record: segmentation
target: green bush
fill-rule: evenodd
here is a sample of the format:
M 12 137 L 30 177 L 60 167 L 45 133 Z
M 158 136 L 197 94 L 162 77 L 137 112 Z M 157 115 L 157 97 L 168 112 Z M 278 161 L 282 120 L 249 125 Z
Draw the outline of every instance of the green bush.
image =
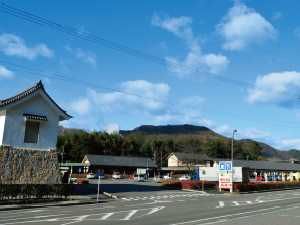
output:
M 52 195 L 64 196 L 66 197 L 73 194 L 74 188 L 74 184 L 49 184 L 51 185 L 45 184 L 0 184 L 0 198 L 8 197 L 12 197 L 14 198 L 18 196 L 19 195 L 26 199 L 31 198 L 42 198 L 46 196 L 54 196 Z

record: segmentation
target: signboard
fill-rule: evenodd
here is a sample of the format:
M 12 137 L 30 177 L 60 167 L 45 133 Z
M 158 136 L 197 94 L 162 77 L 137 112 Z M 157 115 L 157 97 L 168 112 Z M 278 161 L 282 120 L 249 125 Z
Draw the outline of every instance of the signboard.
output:
M 99 168 L 96 174 L 97 177 L 100 177 L 104 175 L 102 174 L 100 169 Z
M 297 171 L 297 175 L 296 178 L 298 182 L 299 180 L 299 175 L 300 173 L 298 172 Z
M 219 188 L 222 189 L 231 189 L 233 184 L 232 181 L 232 162 L 230 161 L 225 161 L 221 162 L 220 160 L 219 173 Z
M 137 168 L 137 174 L 146 174 L 146 169 Z
M 81 167 L 79 167 L 78 171 L 79 169 L 79 174 L 81 171 Z
M 222 171 L 232 171 L 232 162 L 230 161 L 220 161 L 219 164 L 219 170 Z

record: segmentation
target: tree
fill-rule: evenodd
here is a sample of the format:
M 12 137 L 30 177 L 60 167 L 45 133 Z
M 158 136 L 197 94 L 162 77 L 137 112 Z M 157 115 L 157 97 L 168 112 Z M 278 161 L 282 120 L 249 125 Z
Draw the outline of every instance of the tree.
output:
M 208 156 L 204 154 L 204 151 L 201 145 L 199 144 L 197 145 L 192 142 L 190 140 L 182 143 L 181 143 L 178 149 L 182 154 L 180 154 L 180 156 L 179 160 L 181 160 L 183 165 L 185 165 L 191 178 L 192 181 L 193 179 L 193 175 L 195 170 L 199 168 L 198 167 L 204 164 L 204 161 L 207 157 Z

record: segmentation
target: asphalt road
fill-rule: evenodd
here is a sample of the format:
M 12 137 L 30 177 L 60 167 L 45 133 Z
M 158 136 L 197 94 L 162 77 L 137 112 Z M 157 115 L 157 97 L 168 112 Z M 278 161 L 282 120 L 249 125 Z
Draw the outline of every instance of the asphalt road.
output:
M 130 180 L 107 180 L 101 182 L 101 189 L 119 196 L 119 200 L 110 201 L 105 203 L 71 206 L 57 206 L 32 210 L 21 210 L 0 212 L 0 224 L 64 224 L 159 224 L 244 224 L 270 224 L 274 225 L 279 224 L 299 224 L 300 212 L 300 189 L 250 194 L 207 194 L 165 189 L 151 181 L 137 183 Z M 91 190 L 96 186 L 89 186 L 88 192 L 90 197 L 96 196 L 96 192 Z M 82 190 L 84 192 L 83 186 L 78 186 L 78 191 Z M 98 183 L 95 180 L 90 183 Z

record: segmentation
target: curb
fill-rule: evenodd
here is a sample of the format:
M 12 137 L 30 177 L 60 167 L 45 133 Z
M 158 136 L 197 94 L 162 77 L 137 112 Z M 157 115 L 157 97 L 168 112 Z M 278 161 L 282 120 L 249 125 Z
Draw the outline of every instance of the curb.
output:
M 118 199 L 119 198 L 115 195 L 109 194 L 111 193 L 103 192 L 99 192 L 99 194 L 103 194 L 106 195 L 106 196 L 114 199 Z M 93 188 L 91 188 L 87 186 L 86 187 L 83 183 L 83 187 L 84 187 L 91 190 L 95 191 L 99 191 Z
M 106 202 L 102 200 L 97 202 L 98 201 L 90 200 L 71 200 L 69 201 L 64 201 L 52 203 L 42 204 L 33 204 L 15 205 L 0 205 L 0 211 L 18 210 L 23 209 L 43 208 L 45 208 L 53 206 L 67 206 L 74 205 L 89 204 L 93 204 L 102 203 Z

